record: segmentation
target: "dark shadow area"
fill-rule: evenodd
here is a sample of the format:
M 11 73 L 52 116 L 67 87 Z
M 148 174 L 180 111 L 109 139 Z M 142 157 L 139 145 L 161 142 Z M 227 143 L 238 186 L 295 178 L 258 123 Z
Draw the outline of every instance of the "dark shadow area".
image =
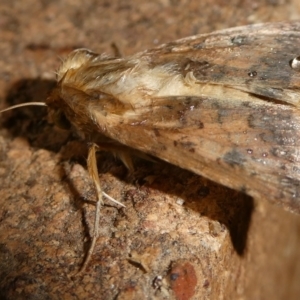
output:
M 157 163 L 139 160 L 138 167 L 134 175 L 134 180 L 137 185 L 146 185 L 171 195 L 175 195 L 184 200 L 184 205 L 202 215 L 218 221 L 229 229 L 233 246 L 238 255 L 243 255 L 247 241 L 247 236 L 251 220 L 251 216 L 254 208 L 253 199 L 247 195 L 219 185 L 183 169 L 158 160 Z M 34 107 L 30 106 L 3 113 L 1 119 L 1 126 L 7 128 L 12 137 L 23 137 L 27 139 L 32 147 L 39 149 L 46 149 L 55 152 L 61 152 L 64 161 L 74 161 L 78 162 L 86 167 L 86 144 L 82 142 L 82 147 L 68 148 L 66 144 L 76 139 L 75 135 L 66 131 L 57 130 L 47 122 L 47 109 L 42 107 Z M 28 80 L 24 79 L 13 85 L 7 95 L 7 107 L 20 103 L 36 101 L 44 101 L 56 82 L 43 80 Z M 133 180 L 121 163 L 108 154 L 103 154 L 105 158 L 98 162 L 99 172 L 110 172 L 112 163 L 121 166 L 114 169 L 113 175 L 127 182 Z M 62 180 L 67 182 L 75 198 L 74 203 L 77 209 L 82 209 L 82 195 L 67 177 L 65 170 L 62 165 L 61 170 Z M 155 175 L 155 180 L 150 183 L 144 180 L 148 175 Z M 84 229 L 88 235 L 88 226 L 84 223 Z M 194 182 L 190 188 L 189 182 Z
M 47 122 L 47 108 L 39 106 L 27 106 L 29 107 L 24 107 L 5 112 L 1 114 L 1 126 L 8 129 L 12 137 L 22 136 L 27 139 L 33 147 L 46 149 L 57 152 L 61 147 L 70 137 L 70 132 L 64 131 L 54 130 L 54 126 Z M 44 102 L 52 89 L 56 83 L 55 81 L 35 79 L 24 79 L 14 84 L 8 92 L 6 99 L 7 107 L 21 103 L 32 102 Z
M 172 195 L 184 200 L 184 206 L 197 212 L 202 216 L 205 216 L 213 220 L 216 220 L 228 228 L 233 246 L 238 255 L 243 255 L 246 248 L 248 231 L 251 223 L 251 218 L 254 208 L 254 203 L 253 198 L 245 194 L 220 185 L 188 171 L 159 160 L 156 164 L 146 161 L 139 160 L 138 169 L 135 173 L 136 185 L 149 186 L 170 195 Z M 150 183 L 146 182 L 143 178 L 150 176 L 154 176 L 154 181 Z M 213 227 L 210 234 L 215 235 Z M 118 177 L 118 173 L 113 175 Z
M 47 108 L 40 106 L 26 106 L 2 113 L 1 118 L 1 127 L 7 128 L 12 138 L 23 137 L 28 140 L 32 147 L 38 149 L 43 149 L 57 153 L 61 151 L 62 158 L 60 172 L 61 181 L 67 182 L 70 190 L 74 198 L 74 207 L 82 211 L 84 200 L 82 194 L 74 186 L 68 177 L 64 166 L 64 162 L 78 162 L 86 167 L 87 148 L 85 142 L 79 143 L 80 147 L 68 147 L 67 144 L 78 139 L 72 132 L 59 129 L 48 122 Z M 25 79 L 15 83 L 7 93 L 6 101 L 7 107 L 18 104 L 29 102 L 44 102 L 56 84 L 56 81 L 36 79 Z M 89 236 L 88 227 L 83 223 L 86 236 Z M 81 221 L 84 222 L 84 217 Z

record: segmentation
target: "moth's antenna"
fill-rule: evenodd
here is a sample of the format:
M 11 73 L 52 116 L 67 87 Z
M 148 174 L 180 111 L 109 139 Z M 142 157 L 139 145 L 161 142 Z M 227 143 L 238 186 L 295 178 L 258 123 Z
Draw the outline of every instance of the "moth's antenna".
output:
M 23 103 L 11 106 L 5 109 L 1 110 L 0 109 L 0 114 L 6 111 L 13 110 L 13 109 L 22 107 L 27 106 L 47 106 L 47 104 L 43 102 L 25 102 L 27 103 Z

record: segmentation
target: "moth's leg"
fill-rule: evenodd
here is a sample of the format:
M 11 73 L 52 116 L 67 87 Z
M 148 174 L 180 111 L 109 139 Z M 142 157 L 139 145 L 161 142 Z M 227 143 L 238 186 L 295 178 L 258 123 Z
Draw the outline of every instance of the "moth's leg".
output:
M 148 156 L 138 151 L 129 148 L 122 145 L 114 145 L 107 143 L 102 143 L 98 144 L 91 144 L 89 148 L 87 162 L 87 166 L 89 174 L 94 183 L 95 189 L 96 187 L 97 196 L 94 225 L 94 231 L 92 237 L 92 241 L 89 249 L 83 264 L 77 275 L 79 275 L 83 273 L 89 262 L 93 253 L 99 233 L 100 208 L 103 203 L 102 198 L 104 196 L 108 199 L 114 202 L 123 207 L 125 206 L 102 191 L 98 173 L 96 154 L 97 151 L 101 150 L 106 151 L 110 151 L 122 161 L 129 171 L 129 172 L 133 172 L 134 169 L 132 159 L 132 155 L 136 154 L 135 155 L 147 160 L 155 161 Z
M 95 246 L 99 233 L 100 208 L 103 203 L 102 197 L 103 193 L 101 187 L 98 173 L 96 155 L 96 151 L 97 146 L 94 144 L 92 144 L 89 149 L 87 161 L 87 165 L 89 174 L 94 183 L 96 190 L 97 194 L 97 198 L 95 211 L 94 230 L 92 237 L 92 241 L 84 262 L 78 274 L 80 274 L 84 271 L 90 260 L 94 250 Z
M 103 203 L 102 196 L 104 196 L 108 199 L 117 204 L 125 208 L 125 205 L 114 199 L 108 195 L 103 191 L 102 191 L 100 182 L 99 177 L 97 165 L 96 152 L 100 150 L 105 150 L 100 148 L 97 144 L 92 144 L 89 148 L 87 162 L 87 166 L 89 174 L 93 182 L 96 189 L 97 194 L 97 198 L 95 211 L 94 230 L 92 237 L 92 241 L 84 262 L 81 268 L 77 274 L 78 275 L 82 274 L 89 262 L 93 253 L 99 233 L 100 210 Z
M 133 166 L 132 156 L 127 152 L 123 151 L 117 151 L 119 152 L 114 152 L 115 156 L 118 157 L 129 171 L 130 172 L 132 173 L 134 170 L 134 164 Z
M 123 56 L 119 48 L 115 42 L 114 41 L 111 45 L 112 48 L 114 52 L 114 57 L 117 58 L 123 57 Z

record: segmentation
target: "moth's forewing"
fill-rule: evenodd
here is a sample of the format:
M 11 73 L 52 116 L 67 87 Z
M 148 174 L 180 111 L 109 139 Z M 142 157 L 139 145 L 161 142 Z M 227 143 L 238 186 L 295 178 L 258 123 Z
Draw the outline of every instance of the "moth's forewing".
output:
M 265 103 L 259 100 L 253 103 L 246 101 L 236 101 L 208 98 L 204 99 L 195 97 L 171 97 L 167 99 L 158 99 L 165 104 L 152 109 L 152 113 L 147 115 L 143 124 L 137 122 L 115 126 L 109 130 L 110 136 L 130 146 L 153 155 L 183 168 L 204 176 L 224 185 L 244 192 L 252 196 L 260 198 L 262 197 L 281 204 L 290 210 L 300 212 L 300 115 L 300 111 L 294 108 L 281 105 Z

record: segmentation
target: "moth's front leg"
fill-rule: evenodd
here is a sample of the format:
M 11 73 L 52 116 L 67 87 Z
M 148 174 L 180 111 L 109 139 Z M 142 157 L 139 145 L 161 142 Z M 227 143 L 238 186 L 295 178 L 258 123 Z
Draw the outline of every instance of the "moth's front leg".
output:
M 79 275 L 84 271 L 90 260 L 94 250 L 97 239 L 99 235 L 99 226 L 100 212 L 100 208 L 103 203 L 103 199 L 102 198 L 103 194 L 100 183 L 98 172 L 96 156 L 97 146 L 96 144 L 92 144 L 89 148 L 87 162 L 88 171 L 90 176 L 93 181 L 97 194 L 96 208 L 95 212 L 94 229 L 92 237 L 92 242 L 83 264 L 77 275 Z
M 92 241 L 84 262 L 80 270 L 77 275 L 81 274 L 85 269 L 89 262 L 93 253 L 99 233 L 100 209 L 103 203 L 103 196 L 116 203 L 121 206 L 125 207 L 123 204 L 117 201 L 108 195 L 103 191 L 101 187 L 97 165 L 96 152 L 100 150 L 111 151 L 122 160 L 125 165 L 130 171 L 133 170 L 133 165 L 132 161 L 131 156 L 128 151 L 129 150 L 125 151 L 125 147 L 122 146 L 118 147 L 110 145 L 111 146 L 105 145 L 99 146 L 94 143 L 92 143 L 89 148 L 87 161 L 87 165 L 88 171 L 90 176 L 93 181 L 97 194 L 97 199 L 96 204 L 94 226 L 94 230 L 92 236 Z

